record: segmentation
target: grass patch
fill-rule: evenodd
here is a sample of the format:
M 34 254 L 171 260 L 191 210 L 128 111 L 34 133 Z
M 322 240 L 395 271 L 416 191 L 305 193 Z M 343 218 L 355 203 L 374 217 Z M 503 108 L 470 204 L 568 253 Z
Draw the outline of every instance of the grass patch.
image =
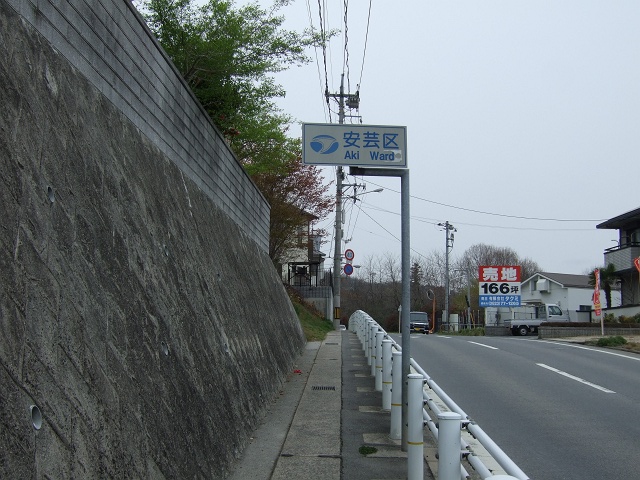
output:
M 620 336 L 610 336 L 606 337 L 600 338 L 596 341 L 596 345 L 602 347 L 606 347 L 619 346 L 623 345 L 627 343 L 627 341 L 624 337 Z
M 333 322 L 327 319 L 311 304 L 305 301 L 298 295 L 296 291 L 292 289 L 288 289 L 289 296 L 301 324 L 307 341 L 321 341 L 325 339 L 328 332 L 334 330 Z
M 627 343 L 621 346 L 622 349 L 627 350 L 631 352 L 640 353 L 640 343 L 632 342 L 627 342 Z
M 588 345 L 603 347 L 609 347 L 636 353 L 640 353 L 640 343 L 633 341 L 629 341 L 622 336 L 607 336 L 585 342 Z
M 377 452 L 377 448 L 370 446 L 364 445 L 359 448 L 359 453 L 365 456 L 371 454 L 373 454 Z

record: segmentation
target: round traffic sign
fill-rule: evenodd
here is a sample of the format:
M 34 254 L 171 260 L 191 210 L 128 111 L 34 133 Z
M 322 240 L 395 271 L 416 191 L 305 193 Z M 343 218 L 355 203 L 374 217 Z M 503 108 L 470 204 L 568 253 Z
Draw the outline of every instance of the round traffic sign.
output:
M 350 264 L 346 264 L 344 267 L 344 272 L 346 275 L 350 275 L 353 273 L 354 269 L 352 265 Z
M 347 261 L 351 261 L 353 260 L 355 255 L 353 250 L 351 249 L 347 249 L 344 254 L 345 258 Z

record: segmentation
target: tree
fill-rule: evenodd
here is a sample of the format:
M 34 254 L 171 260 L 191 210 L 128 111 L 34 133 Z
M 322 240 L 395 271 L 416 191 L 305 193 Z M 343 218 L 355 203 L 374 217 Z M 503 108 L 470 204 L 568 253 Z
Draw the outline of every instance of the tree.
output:
M 319 173 L 317 167 L 309 165 L 303 165 L 301 159 L 297 157 L 281 163 L 277 169 L 263 171 L 252 176 L 257 186 L 271 205 L 269 253 L 270 257 L 275 264 L 281 263 L 283 255 L 286 251 L 296 246 L 298 230 L 306 228 L 310 218 L 312 226 L 320 219 L 325 217 L 332 211 L 334 204 L 333 196 L 325 195 L 330 186 L 318 181 Z M 326 232 L 316 229 L 315 234 L 321 236 Z
M 477 279 L 478 271 L 478 267 L 482 265 L 521 265 L 521 276 L 523 280 L 528 278 L 537 272 L 541 271 L 539 265 L 533 260 L 526 258 L 522 258 L 512 249 L 508 247 L 500 247 L 484 244 L 475 244 L 467 249 L 460 260 L 455 263 L 455 268 L 463 270 L 469 269 L 472 278 Z
M 199 8 L 194 0 L 142 0 L 143 15 L 149 27 L 180 72 L 214 122 L 227 138 L 238 157 L 242 160 L 287 146 L 285 133 L 292 119 L 277 108 L 273 100 L 284 96 L 285 92 L 281 85 L 276 84 L 271 74 L 285 70 L 291 66 L 307 64 L 311 59 L 304 53 L 307 47 L 321 45 L 335 35 L 336 31 L 328 31 L 323 37 L 307 29 L 300 33 L 282 28 L 284 17 L 275 14 L 291 0 L 276 0 L 270 11 L 264 10 L 255 2 L 236 9 L 233 0 L 209 0 Z
M 610 308 L 612 304 L 611 292 L 613 287 L 617 284 L 618 278 L 615 273 L 616 269 L 615 264 L 610 263 L 605 267 L 598 269 L 600 274 L 600 288 L 604 291 L 605 295 L 606 308 Z M 595 288 L 595 268 L 589 274 L 589 284 Z
M 172 60 L 237 157 L 271 205 L 270 256 L 276 264 L 286 249 L 291 247 L 299 229 L 306 224 L 310 216 L 320 220 L 331 211 L 334 202 L 325 194 L 329 186 L 322 186 L 323 179 L 318 169 L 302 165 L 299 159 L 301 151 L 299 139 L 291 139 L 287 134 L 292 119 L 277 108 L 273 100 L 286 94 L 283 88 L 275 83 L 270 74 L 309 62 L 304 50 L 309 46 L 318 45 L 335 35 L 335 31 L 327 32 L 322 38 L 310 31 L 300 33 L 283 29 L 284 17 L 275 14 L 291 0 L 276 0 L 268 13 L 255 2 L 236 9 L 233 0 L 209 0 L 199 8 L 193 0 L 141 0 L 143 15 L 149 27 Z
M 410 283 L 411 311 L 418 311 L 422 310 L 424 303 L 422 297 L 422 287 L 423 275 L 420 266 L 418 262 L 414 261 L 411 265 L 410 274 Z
M 397 309 L 401 303 L 402 292 L 400 259 L 388 252 L 387 252 L 379 262 L 379 278 L 381 283 L 383 282 L 387 283 L 388 288 L 384 289 L 384 301 L 392 308 Z

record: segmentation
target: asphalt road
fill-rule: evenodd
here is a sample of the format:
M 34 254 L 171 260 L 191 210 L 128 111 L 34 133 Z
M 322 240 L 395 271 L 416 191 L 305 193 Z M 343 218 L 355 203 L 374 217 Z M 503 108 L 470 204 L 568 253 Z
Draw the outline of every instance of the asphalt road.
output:
M 460 407 L 481 426 L 527 475 L 536 480 L 631 479 L 640 476 L 640 355 L 531 338 L 497 337 L 448 337 L 441 335 L 412 335 L 411 355 Z

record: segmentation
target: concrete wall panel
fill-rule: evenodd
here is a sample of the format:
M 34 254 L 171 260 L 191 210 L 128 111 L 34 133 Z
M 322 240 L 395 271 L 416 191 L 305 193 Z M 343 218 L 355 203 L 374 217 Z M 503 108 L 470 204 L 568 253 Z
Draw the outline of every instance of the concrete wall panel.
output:
M 171 160 L 190 178 L 204 187 L 203 191 L 220 207 L 229 209 L 230 217 L 267 252 L 268 248 L 269 221 L 269 206 L 237 161 L 166 55 L 153 38 L 129 0 L 66 0 L 62 2 L 51 0 L 2 0 L 9 4 L 107 98 Z M 229 182 L 235 182 L 246 195 L 240 196 L 228 188 Z M 249 191 L 251 199 L 247 201 L 245 197 Z
M 36 2 L 42 10 L 34 12 L 34 1 L 0 1 L 0 218 L 0 478 L 224 478 L 277 393 L 304 344 L 303 332 L 282 285 L 258 237 L 268 212 L 262 199 L 207 121 L 204 128 L 188 112 L 166 115 L 156 103 L 156 118 L 145 107 L 155 94 L 141 100 L 133 88 L 123 95 L 107 83 L 124 78 L 117 68 L 104 70 L 83 46 L 66 49 L 50 43 L 90 28 L 122 31 L 93 49 L 100 58 L 124 38 L 141 38 L 127 2 L 103 0 L 99 2 Z M 148 46 L 136 45 L 121 66 L 127 70 L 162 58 Z M 227 169 L 237 185 L 232 189 L 217 184 L 219 169 Z M 214 162 L 189 156 L 197 144 L 218 159 Z M 43 415 L 39 431 L 31 425 L 30 406 L 36 405 Z M 141 127 L 147 121 L 172 132 L 171 138 L 160 129 Z M 70 19 L 76 17 L 88 20 L 75 30 Z M 69 22 L 58 25 L 48 20 L 56 16 Z M 164 105 L 172 105 L 165 89 L 161 96 Z M 134 57 L 135 50 L 149 56 L 143 61 Z M 253 217 L 258 228 L 241 225 Z M 187 119 L 195 126 L 177 125 Z

